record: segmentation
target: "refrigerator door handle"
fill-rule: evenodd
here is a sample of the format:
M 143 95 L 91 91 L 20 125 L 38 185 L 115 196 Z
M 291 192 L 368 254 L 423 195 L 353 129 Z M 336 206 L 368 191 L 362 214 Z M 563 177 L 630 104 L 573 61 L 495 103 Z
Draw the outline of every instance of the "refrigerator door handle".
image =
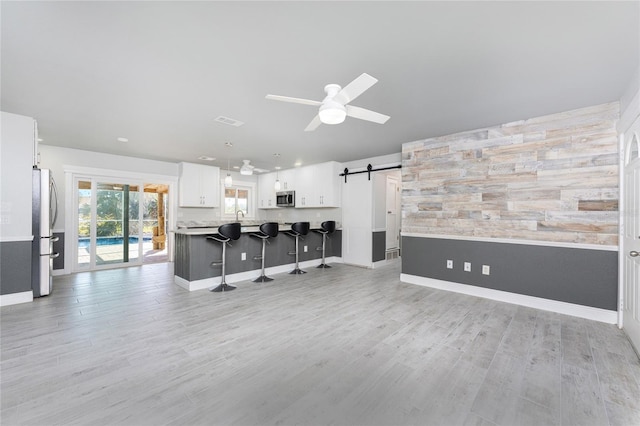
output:
M 58 214 L 58 198 L 57 187 L 54 179 L 51 176 L 50 186 L 51 184 L 51 195 L 52 195 L 50 199 L 50 209 L 53 209 L 53 218 L 51 221 L 51 226 L 52 228 L 55 224 L 57 220 Z

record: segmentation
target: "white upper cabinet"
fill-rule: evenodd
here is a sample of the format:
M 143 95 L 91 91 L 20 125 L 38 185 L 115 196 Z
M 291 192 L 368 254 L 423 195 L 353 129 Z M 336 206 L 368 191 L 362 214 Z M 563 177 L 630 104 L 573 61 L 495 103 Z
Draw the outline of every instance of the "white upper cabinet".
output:
M 278 173 L 278 177 L 280 181 L 281 185 L 280 191 L 288 191 L 295 190 L 297 185 L 297 169 L 289 169 L 287 170 L 280 170 Z
M 258 209 L 270 209 L 277 208 L 276 203 L 276 193 L 275 189 L 276 173 L 266 173 L 258 176 Z
M 296 208 L 311 208 L 340 207 L 340 180 L 339 173 L 341 172 L 339 163 L 333 161 L 314 165 L 302 167 L 296 170 Z
M 179 166 L 179 207 L 199 207 L 208 208 L 219 207 L 220 203 L 219 189 L 220 185 L 219 171 L 218 167 L 209 166 L 182 162 Z

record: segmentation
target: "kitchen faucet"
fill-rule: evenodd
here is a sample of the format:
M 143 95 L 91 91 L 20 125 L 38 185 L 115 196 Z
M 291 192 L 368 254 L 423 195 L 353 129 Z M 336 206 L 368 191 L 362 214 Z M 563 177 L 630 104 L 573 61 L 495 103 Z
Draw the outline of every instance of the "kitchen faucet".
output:
M 238 213 L 241 213 L 243 218 L 245 217 L 243 210 L 237 210 L 236 213 L 236 222 L 238 222 Z

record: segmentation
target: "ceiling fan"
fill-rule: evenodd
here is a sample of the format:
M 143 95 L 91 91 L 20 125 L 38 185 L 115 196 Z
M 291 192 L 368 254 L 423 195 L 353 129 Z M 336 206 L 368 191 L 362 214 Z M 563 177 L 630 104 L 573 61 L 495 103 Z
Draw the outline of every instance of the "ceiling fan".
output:
M 243 175 L 252 175 L 254 171 L 258 173 L 263 173 L 268 172 L 268 170 L 257 168 L 254 166 L 250 164 L 250 160 L 243 160 L 243 164 L 240 168 L 240 173 Z
M 267 94 L 266 99 L 282 101 L 314 106 L 319 106 L 319 112 L 304 130 L 306 131 L 314 131 L 321 123 L 328 124 L 338 124 L 343 122 L 347 116 L 377 123 L 383 124 L 391 117 L 369 110 L 354 106 L 348 104 L 364 92 L 375 84 L 378 80 L 368 74 L 364 73 L 343 88 L 337 84 L 327 84 L 324 89 L 327 95 L 323 101 L 319 101 Z

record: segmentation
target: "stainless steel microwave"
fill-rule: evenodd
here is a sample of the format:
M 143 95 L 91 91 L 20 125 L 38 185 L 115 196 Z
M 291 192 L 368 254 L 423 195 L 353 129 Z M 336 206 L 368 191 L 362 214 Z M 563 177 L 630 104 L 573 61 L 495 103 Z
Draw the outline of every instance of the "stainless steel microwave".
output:
M 279 207 L 295 207 L 295 191 L 282 191 L 276 193 L 276 205 Z

